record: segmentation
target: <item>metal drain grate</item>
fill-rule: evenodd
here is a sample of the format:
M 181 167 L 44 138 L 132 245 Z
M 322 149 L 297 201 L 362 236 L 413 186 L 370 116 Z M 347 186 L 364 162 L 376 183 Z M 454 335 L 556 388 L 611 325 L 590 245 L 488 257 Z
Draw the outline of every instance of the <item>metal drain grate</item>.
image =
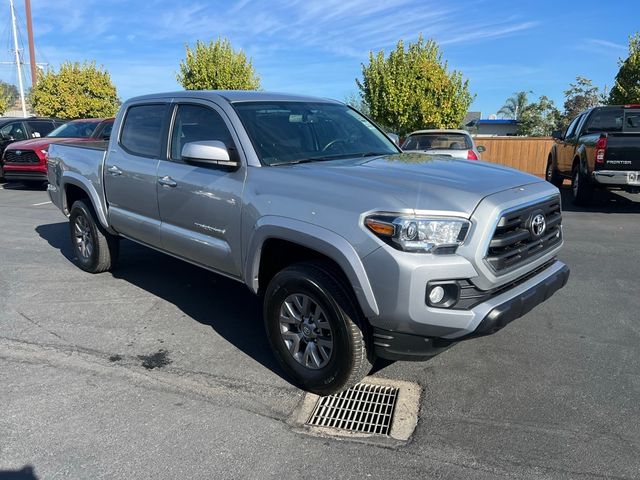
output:
M 353 387 L 338 394 L 320 398 L 307 424 L 313 426 L 334 428 L 356 432 L 385 435 L 389 435 L 399 389 L 394 387 L 359 383 Z

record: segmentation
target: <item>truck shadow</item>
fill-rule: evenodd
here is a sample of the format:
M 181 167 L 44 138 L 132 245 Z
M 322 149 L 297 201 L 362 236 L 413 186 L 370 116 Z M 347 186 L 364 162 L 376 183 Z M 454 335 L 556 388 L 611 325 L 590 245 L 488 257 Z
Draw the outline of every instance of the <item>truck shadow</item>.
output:
M 589 206 L 577 206 L 573 204 L 571 186 L 564 186 L 561 188 L 562 210 L 568 212 L 614 213 L 640 213 L 640 195 L 637 194 L 625 196 L 621 193 L 608 191 L 595 191 L 593 201 Z
M 272 353 L 264 332 L 261 303 L 260 299 L 251 293 L 247 287 L 240 283 L 127 240 L 121 240 L 120 257 L 116 268 L 111 274 L 116 278 L 124 280 L 142 289 L 175 305 L 186 315 L 202 324 L 209 326 L 222 337 L 244 353 L 287 381 L 290 381 L 277 363 Z M 58 250 L 71 262 L 74 258 L 70 243 L 67 222 L 37 226 L 35 231 L 52 246 Z

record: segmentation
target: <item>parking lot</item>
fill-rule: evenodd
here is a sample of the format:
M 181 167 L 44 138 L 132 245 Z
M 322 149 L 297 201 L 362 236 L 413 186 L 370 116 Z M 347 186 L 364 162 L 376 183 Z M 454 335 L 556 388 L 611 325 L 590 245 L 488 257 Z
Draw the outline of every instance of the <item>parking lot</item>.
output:
M 263 332 L 260 302 L 242 285 L 124 240 L 119 265 L 113 274 L 90 275 L 73 266 L 66 219 L 51 205 L 44 190 L 0 185 L 0 476 L 30 465 L 38 478 L 377 478 L 640 478 L 640 291 L 637 280 L 640 269 L 640 196 L 603 194 L 591 209 L 577 209 L 570 204 L 568 191 L 563 191 L 565 246 L 560 256 L 573 270 L 568 285 L 546 303 L 493 336 L 466 341 L 425 363 L 398 363 L 380 367 L 375 376 L 417 382 L 422 388 L 418 427 L 409 443 L 395 446 L 311 436 L 292 424 L 291 415 L 304 395 L 287 381 L 272 356 Z

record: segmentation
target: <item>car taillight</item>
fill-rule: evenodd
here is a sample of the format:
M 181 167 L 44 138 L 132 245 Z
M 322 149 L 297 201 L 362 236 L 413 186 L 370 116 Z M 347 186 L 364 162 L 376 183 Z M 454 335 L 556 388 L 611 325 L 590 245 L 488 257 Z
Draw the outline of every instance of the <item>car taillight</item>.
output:
M 468 150 L 467 160 L 478 160 L 478 156 L 476 154 L 473 150 Z
M 605 160 L 605 153 L 607 142 L 607 137 L 603 135 L 597 140 L 596 145 L 595 162 L 599 164 L 603 164 Z

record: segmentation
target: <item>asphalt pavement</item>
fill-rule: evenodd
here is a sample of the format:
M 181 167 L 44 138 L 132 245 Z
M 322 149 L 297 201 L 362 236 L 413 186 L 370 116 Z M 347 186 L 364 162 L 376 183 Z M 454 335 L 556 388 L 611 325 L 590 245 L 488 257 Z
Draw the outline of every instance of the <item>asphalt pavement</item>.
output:
M 573 270 L 569 284 L 548 301 L 495 335 L 461 343 L 426 363 L 394 363 L 375 372 L 375 376 L 417 382 L 422 390 L 418 425 L 410 442 L 394 447 L 364 441 L 338 440 L 307 435 L 290 421 L 304 394 L 291 385 L 275 362 L 263 334 L 259 301 L 242 285 L 127 241 L 122 242 L 120 262 L 114 273 L 88 275 L 73 265 L 66 219 L 49 202 L 45 191 L 5 185 L 0 186 L 0 479 L 201 478 L 466 478 L 473 479 L 514 478 L 640 478 L 640 290 L 637 279 L 640 271 L 640 195 L 601 194 L 597 204 L 587 210 L 574 208 L 563 191 L 565 246 L 560 256 Z

